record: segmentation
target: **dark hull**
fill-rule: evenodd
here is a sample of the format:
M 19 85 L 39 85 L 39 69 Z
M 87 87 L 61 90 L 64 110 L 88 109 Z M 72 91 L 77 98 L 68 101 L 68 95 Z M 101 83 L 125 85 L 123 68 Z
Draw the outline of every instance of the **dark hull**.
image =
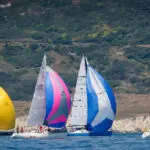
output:
M 0 136 L 8 136 L 13 134 L 13 131 L 0 131 Z

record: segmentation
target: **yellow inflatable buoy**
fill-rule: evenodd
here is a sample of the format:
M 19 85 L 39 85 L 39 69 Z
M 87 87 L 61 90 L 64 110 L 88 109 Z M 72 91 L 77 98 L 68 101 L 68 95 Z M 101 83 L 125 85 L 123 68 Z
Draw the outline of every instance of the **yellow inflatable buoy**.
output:
M 2 131 L 6 131 L 11 130 L 15 128 L 15 122 L 16 116 L 14 107 L 12 102 L 10 98 L 6 92 L 5 92 L 3 88 L 0 87 L 0 132 Z

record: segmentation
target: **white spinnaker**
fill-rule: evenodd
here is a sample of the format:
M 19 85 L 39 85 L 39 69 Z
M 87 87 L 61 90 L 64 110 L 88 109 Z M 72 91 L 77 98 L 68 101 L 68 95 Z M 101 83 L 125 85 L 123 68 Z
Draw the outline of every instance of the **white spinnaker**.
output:
M 69 117 L 68 124 L 70 126 L 83 126 L 87 124 L 87 103 L 86 86 L 86 71 L 85 58 L 83 55 L 80 65 L 80 67 L 77 80 L 75 92 L 74 97 L 72 103 L 71 113 Z
M 46 108 L 45 95 L 45 79 L 46 63 L 46 55 L 44 55 L 42 63 L 38 77 L 33 96 L 28 117 L 28 125 L 41 125 L 43 124 L 46 112 Z
M 107 119 L 113 120 L 114 118 L 114 113 L 111 107 L 111 102 L 110 104 L 109 98 L 101 82 L 98 78 L 96 74 L 93 72 L 92 68 L 88 67 L 89 74 L 90 78 L 91 84 L 93 88 L 94 89 L 98 99 L 98 105 L 99 111 L 94 119 L 91 124 L 93 127 L 101 123 L 104 119 L 109 118 Z

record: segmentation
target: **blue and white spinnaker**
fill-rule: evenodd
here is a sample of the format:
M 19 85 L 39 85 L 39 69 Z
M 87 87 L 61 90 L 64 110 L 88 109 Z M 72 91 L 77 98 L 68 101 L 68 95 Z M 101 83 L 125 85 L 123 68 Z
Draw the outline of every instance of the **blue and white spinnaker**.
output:
M 72 109 L 71 114 L 69 120 L 69 127 L 76 131 L 74 132 L 69 132 L 70 135 L 74 135 L 85 134 L 88 130 L 88 135 L 103 135 L 107 134 L 108 130 L 111 129 L 112 124 L 116 114 L 116 103 L 114 94 L 111 88 L 104 78 L 95 70 L 90 66 L 88 62 L 86 57 L 83 57 L 80 66 L 75 93 L 72 105 Z M 78 131 L 80 130 L 81 132 Z

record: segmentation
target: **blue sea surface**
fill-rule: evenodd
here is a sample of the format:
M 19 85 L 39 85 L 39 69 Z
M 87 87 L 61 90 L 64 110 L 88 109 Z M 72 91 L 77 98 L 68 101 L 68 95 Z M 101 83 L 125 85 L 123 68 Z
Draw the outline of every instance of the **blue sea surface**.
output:
M 150 150 L 150 138 L 144 139 L 141 138 L 141 134 L 113 134 L 112 136 L 108 137 L 109 136 L 101 137 L 99 136 L 95 137 L 67 137 L 66 135 L 62 134 L 54 134 L 48 138 L 38 139 L 13 139 L 9 136 L 0 136 L 0 150 L 144 150 Z

